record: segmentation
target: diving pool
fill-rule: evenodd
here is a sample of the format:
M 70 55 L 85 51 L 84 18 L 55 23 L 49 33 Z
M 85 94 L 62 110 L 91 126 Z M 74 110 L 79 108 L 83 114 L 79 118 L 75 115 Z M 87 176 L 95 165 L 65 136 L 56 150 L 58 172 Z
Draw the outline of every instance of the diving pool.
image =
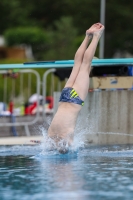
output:
M 27 146 L 4 146 L 0 147 L 0 200 L 19 200 L 17 199 L 26 200 L 57 200 L 61 199 L 65 200 L 69 200 L 73 199 L 78 200 L 131 200 L 133 197 L 133 145 L 124 145 L 102 146 L 90 146 L 86 148 L 83 148 L 70 155 L 48 154 L 42 154 L 42 150 L 40 146 Z

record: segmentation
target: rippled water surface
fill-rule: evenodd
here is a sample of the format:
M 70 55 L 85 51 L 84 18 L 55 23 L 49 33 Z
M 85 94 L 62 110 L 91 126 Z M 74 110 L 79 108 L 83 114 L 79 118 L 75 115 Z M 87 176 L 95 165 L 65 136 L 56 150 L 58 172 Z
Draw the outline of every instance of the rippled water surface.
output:
M 78 200 L 111 200 L 115 199 L 120 200 L 128 200 L 133 198 L 133 146 L 114 146 L 90 147 L 79 150 L 76 152 L 65 155 L 61 155 L 55 152 L 48 152 L 42 153 L 42 150 L 40 146 L 30 146 L 0 147 L 0 200 L 19 200 L 17 199 L 26 200 L 59 200 L 57 199 L 69 200 L 73 199 Z

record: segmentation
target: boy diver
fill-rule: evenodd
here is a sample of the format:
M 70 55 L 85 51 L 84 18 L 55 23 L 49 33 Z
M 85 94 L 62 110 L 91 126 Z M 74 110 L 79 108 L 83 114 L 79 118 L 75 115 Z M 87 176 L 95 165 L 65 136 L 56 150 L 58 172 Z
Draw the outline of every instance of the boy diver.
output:
M 72 144 L 76 122 L 78 115 L 78 114 L 82 107 L 84 103 L 84 101 L 88 93 L 89 83 L 89 76 L 91 69 L 91 63 L 93 58 L 100 38 L 104 30 L 104 26 L 100 23 L 96 23 L 91 26 L 86 32 L 85 38 L 84 39 L 82 43 L 78 49 L 75 55 L 73 68 L 69 78 L 63 90 L 62 91 L 59 102 L 59 106 L 57 111 L 54 117 L 48 130 L 48 137 L 52 139 L 54 141 L 59 152 L 64 153 L 68 152 L 68 147 Z
M 75 55 L 73 68 L 69 78 L 63 90 L 62 91 L 59 102 L 59 106 L 57 111 L 54 117 L 48 130 L 48 137 L 54 140 L 55 143 L 58 151 L 61 153 L 67 153 L 69 148 L 68 147 L 72 144 L 76 122 L 78 115 L 78 114 L 82 107 L 84 103 L 84 101 L 88 93 L 89 83 L 89 76 L 91 69 L 91 63 L 95 53 L 98 43 L 99 40 L 104 30 L 104 26 L 100 23 L 97 23 L 93 25 L 86 31 L 86 34 L 84 39 L 82 43 L 78 49 Z M 89 41 L 90 43 L 88 47 L 88 45 Z

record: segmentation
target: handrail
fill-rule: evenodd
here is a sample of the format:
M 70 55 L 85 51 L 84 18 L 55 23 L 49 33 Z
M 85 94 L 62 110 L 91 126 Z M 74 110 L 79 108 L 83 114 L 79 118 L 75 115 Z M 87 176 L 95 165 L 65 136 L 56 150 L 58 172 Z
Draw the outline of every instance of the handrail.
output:
M 0 69 L 21 69 L 42 68 L 60 68 L 73 67 L 74 63 L 74 60 L 64 60 L 60 61 L 41 61 L 29 62 L 17 64 L 0 64 Z M 110 66 L 123 65 L 133 65 L 133 58 L 116 58 L 114 59 L 93 59 L 92 62 L 92 66 L 95 67 L 105 66 L 109 67 Z
M 43 87 L 43 98 L 44 96 L 43 101 L 43 106 L 44 104 L 45 105 L 46 99 L 46 90 L 47 80 L 47 76 L 51 73 L 56 71 L 56 69 L 50 69 L 46 71 L 43 76 L 43 85 L 42 83 Z M 43 112 L 43 118 L 45 118 L 46 117 L 45 106 L 44 107 Z

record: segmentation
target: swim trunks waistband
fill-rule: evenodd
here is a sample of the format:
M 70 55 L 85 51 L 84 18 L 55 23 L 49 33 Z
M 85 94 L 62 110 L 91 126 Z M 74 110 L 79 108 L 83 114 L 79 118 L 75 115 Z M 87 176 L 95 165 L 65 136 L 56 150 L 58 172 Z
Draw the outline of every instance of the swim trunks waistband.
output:
M 81 99 L 75 90 L 76 89 L 74 89 L 70 87 L 67 87 L 63 89 L 59 100 L 61 102 L 66 102 L 78 104 L 83 106 L 84 105 L 84 101 L 81 100 Z

